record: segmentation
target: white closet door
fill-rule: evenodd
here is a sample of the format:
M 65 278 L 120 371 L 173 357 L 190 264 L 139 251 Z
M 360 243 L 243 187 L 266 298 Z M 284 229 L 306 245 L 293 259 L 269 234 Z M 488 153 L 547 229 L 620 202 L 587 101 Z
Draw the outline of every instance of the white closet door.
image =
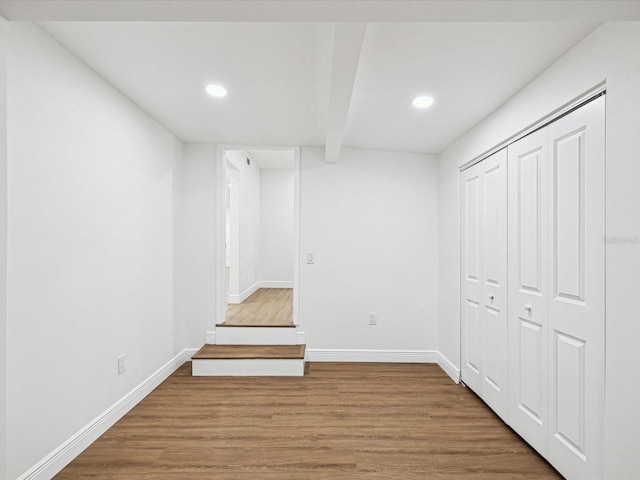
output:
M 506 150 L 502 150 L 461 173 L 461 246 L 462 250 L 461 269 L 462 288 L 461 303 L 462 325 L 462 380 L 471 388 L 501 417 L 506 418 L 507 400 L 507 250 L 507 213 L 506 209 L 507 193 Z
M 482 252 L 480 227 L 481 223 L 481 176 L 480 165 L 476 165 L 462 172 L 460 188 L 461 196 L 461 302 L 461 377 L 463 382 L 477 393 L 481 392 L 481 347 L 480 340 L 482 336 L 480 315 L 482 288 L 482 264 L 480 257 Z
M 547 187 L 547 132 L 544 128 L 508 146 L 509 168 L 508 197 L 509 225 L 509 349 L 509 401 L 508 412 L 510 425 L 541 454 L 545 455 L 547 438 L 547 269 L 547 209 L 546 205 Z
M 548 307 L 549 329 L 549 440 L 548 459 L 566 478 L 603 478 L 604 351 L 605 316 L 604 289 L 605 267 L 605 239 L 604 96 L 581 108 L 548 126 L 549 150 L 548 174 L 549 180 L 548 238 L 549 298 Z

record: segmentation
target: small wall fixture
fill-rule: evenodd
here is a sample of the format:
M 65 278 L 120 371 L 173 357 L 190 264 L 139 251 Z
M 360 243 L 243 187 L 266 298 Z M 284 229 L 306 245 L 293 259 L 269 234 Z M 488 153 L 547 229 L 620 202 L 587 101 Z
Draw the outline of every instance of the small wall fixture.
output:
M 206 87 L 206 92 L 210 95 L 214 97 L 221 98 L 226 96 L 227 94 L 227 89 L 224 87 L 220 85 L 215 84 L 211 84 Z
M 414 99 L 412 103 L 414 107 L 418 109 L 422 109 L 427 108 L 433 105 L 434 101 L 433 97 L 427 96 L 419 96 Z

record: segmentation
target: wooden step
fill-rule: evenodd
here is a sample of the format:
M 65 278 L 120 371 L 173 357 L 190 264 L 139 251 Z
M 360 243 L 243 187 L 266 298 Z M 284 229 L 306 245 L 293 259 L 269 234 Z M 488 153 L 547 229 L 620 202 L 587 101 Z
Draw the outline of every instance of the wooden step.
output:
M 192 360 L 207 359 L 304 359 L 306 345 L 204 345 L 197 353 L 192 356 Z
M 272 345 L 270 346 L 285 345 L 294 346 L 299 343 L 297 336 L 297 329 L 295 325 L 286 326 L 244 325 L 235 325 L 221 324 L 216 326 L 215 344 L 222 345 Z
M 305 359 L 305 345 L 217 345 L 206 345 L 192 356 L 192 376 L 304 376 Z

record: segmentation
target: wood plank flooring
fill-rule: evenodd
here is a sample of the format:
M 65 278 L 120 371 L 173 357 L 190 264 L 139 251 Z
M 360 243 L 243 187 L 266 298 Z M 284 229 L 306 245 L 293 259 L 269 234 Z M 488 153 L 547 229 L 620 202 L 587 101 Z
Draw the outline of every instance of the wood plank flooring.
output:
M 289 359 L 303 359 L 305 352 L 305 345 L 204 345 L 197 353 L 192 356 L 192 359 Z
M 506 426 L 468 389 L 455 385 L 437 365 L 411 364 L 310 363 L 305 377 L 190 377 L 191 365 L 186 363 L 60 473 L 56 479 L 155 480 L 249 479 L 272 480 L 357 480 L 552 479 L 561 478 L 551 467 Z
M 240 304 L 227 304 L 226 319 L 223 325 L 232 326 L 293 326 L 293 289 L 287 288 L 260 288 Z

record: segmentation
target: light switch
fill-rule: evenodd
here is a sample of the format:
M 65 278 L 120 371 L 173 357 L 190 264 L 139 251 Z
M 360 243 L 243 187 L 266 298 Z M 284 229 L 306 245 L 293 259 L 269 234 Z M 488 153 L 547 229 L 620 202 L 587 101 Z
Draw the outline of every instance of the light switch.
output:
M 314 254 L 311 252 L 307 252 L 306 255 L 306 263 L 309 264 L 314 264 Z

